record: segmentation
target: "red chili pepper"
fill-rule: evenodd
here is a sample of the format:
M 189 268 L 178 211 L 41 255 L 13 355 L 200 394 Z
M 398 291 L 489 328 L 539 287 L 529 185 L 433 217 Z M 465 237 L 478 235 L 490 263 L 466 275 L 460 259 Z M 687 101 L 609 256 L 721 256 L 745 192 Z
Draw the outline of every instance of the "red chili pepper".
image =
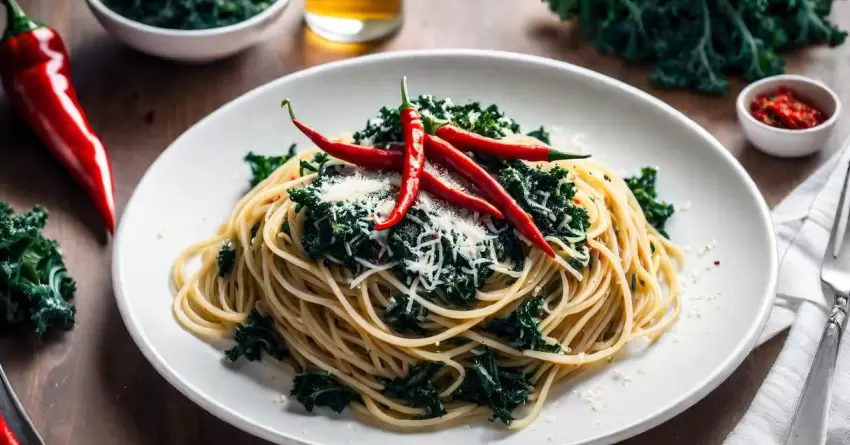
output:
M 281 106 L 288 106 L 291 118 L 294 125 L 322 150 L 334 157 L 370 169 L 398 171 L 404 167 L 403 153 L 332 141 L 313 129 L 307 126 L 294 117 L 291 104 L 288 100 L 284 100 Z M 453 205 L 475 212 L 488 214 L 500 219 L 504 216 L 497 208 L 482 199 L 463 192 L 452 187 L 430 172 L 423 170 L 421 177 L 421 186 L 423 190 L 436 196 Z
M 451 124 L 449 121 L 440 120 L 432 117 L 425 117 L 425 125 L 427 133 L 437 136 L 463 150 L 494 156 L 506 159 L 518 159 L 530 161 L 551 161 L 589 158 L 590 154 L 577 154 L 562 152 L 551 148 L 543 144 L 527 144 L 512 143 L 486 137 Z
M 521 207 L 489 172 L 466 155 L 438 136 L 427 134 L 425 138 L 425 147 L 429 158 L 448 167 L 464 177 L 469 182 L 476 185 L 480 192 L 490 201 L 494 203 L 521 234 L 552 258 L 556 257 L 555 252 L 545 239 L 529 214 Z
M 19 442 L 11 429 L 8 425 L 6 421 L 4 416 L 0 412 L 0 445 L 19 445 Z
M 79 104 L 71 81 L 68 52 L 60 36 L 53 30 L 37 23 L 28 17 L 14 0 L 1 0 L 7 11 L 8 26 L 0 43 L 0 75 L 6 93 L 15 109 L 20 113 L 54 155 L 65 165 L 94 201 L 110 233 L 114 233 L 116 223 L 113 184 L 109 158 L 101 142 L 95 134 Z
M 419 192 L 420 179 L 424 171 L 425 161 L 424 138 L 424 126 L 420 115 L 416 107 L 411 104 L 408 99 L 406 77 L 403 77 L 401 86 L 402 102 L 399 110 L 405 144 L 404 153 L 404 166 L 402 172 L 402 178 L 399 193 L 393 208 L 385 221 L 376 224 L 376 230 L 385 230 L 401 222 L 409 209 L 415 202 Z

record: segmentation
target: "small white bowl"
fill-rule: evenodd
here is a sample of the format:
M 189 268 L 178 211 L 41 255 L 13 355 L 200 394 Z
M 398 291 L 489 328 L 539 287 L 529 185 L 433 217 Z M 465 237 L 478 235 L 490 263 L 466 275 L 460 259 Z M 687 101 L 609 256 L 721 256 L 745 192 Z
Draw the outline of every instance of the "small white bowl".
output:
M 741 91 L 737 98 L 736 107 L 738 119 L 745 135 L 754 146 L 765 153 L 780 157 L 798 157 L 810 155 L 823 148 L 830 136 L 841 111 L 841 103 L 837 95 L 828 87 L 819 81 L 800 75 L 785 74 L 764 78 L 749 85 Z M 795 130 L 776 128 L 765 124 L 754 118 L 750 112 L 750 104 L 758 95 L 776 90 L 784 86 L 796 93 L 811 105 L 817 107 L 829 117 L 823 124 L 807 129 Z
M 201 30 L 179 30 L 155 27 L 131 20 L 113 11 L 100 0 L 87 0 L 88 5 L 101 25 L 114 37 L 128 46 L 146 54 L 171 60 L 187 62 L 210 62 L 228 57 L 260 42 L 282 14 L 290 0 L 278 0 L 261 13 L 242 22 L 227 26 Z

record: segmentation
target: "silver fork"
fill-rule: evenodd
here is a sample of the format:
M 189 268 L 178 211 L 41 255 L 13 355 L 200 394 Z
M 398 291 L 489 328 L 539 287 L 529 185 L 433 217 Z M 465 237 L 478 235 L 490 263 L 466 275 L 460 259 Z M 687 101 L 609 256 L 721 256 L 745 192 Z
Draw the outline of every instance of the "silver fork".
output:
M 848 176 L 850 178 L 850 166 L 848 166 L 834 223 L 821 268 L 821 276 L 822 288 L 825 295 L 833 295 L 833 304 L 804 387 L 796 408 L 791 426 L 785 439 L 785 445 L 812 445 L 825 444 L 827 432 L 827 417 L 831 396 L 831 389 L 842 335 L 847 324 L 850 296 L 850 234 L 847 229 L 850 206 L 847 201 Z

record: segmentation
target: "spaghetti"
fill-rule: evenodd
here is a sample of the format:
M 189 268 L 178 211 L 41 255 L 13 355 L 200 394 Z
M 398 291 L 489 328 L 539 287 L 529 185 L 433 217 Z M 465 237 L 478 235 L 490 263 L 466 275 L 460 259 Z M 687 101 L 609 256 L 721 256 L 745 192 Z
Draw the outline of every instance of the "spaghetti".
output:
M 532 424 L 553 388 L 586 368 L 609 361 L 633 339 L 644 336 L 654 341 L 678 317 L 680 306 L 677 270 L 684 253 L 650 225 L 626 182 L 595 161 L 584 159 L 538 163 L 543 170 L 565 168 L 576 191 L 572 201 L 586 213 L 587 226 L 573 237 L 546 236 L 562 261 L 556 262 L 494 220 L 449 207 L 423 192 L 408 217 L 416 239 L 404 245 L 407 257 L 392 256 L 393 242 L 363 223 L 360 244 L 343 246 L 349 253 L 340 259 L 333 255 L 312 256 L 311 232 L 324 223 L 302 202 L 294 202 L 291 190 L 311 190 L 314 198 L 344 212 L 349 201 L 370 209 L 377 220 L 394 205 L 390 192 L 399 175 L 370 174 L 332 159 L 322 167 L 338 172 L 331 178 L 298 167 L 316 156 L 313 149 L 285 163 L 242 198 L 214 236 L 184 250 L 176 261 L 172 275 L 177 291 L 172 308 L 179 323 L 194 334 L 207 339 L 230 338 L 235 327 L 247 321 L 253 309 L 272 318 L 274 330 L 289 350 L 288 362 L 297 370 L 321 370 L 356 393 L 350 408 L 386 426 L 403 429 L 445 426 L 489 413 L 515 429 Z M 400 384 L 425 363 L 435 364 L 417 384 L 422 397 L 432 394 L 428 407 L 412 396 L 404 397 Z M 452 279 L 472 280 L 474 293 L 466 305 L 443 291 Z M 216 258 L 224 242 L 232 243 L 237 257 L 231 271 L 221 278 Z M 503 241 L 512 236 L 520 241 L 520 258 L 511 263 Z M 362 245 L 383 249 L 370 258 L 358 256 Z M 450 276 L 447 264 L 460 258 L 463 272 Z M 188 263 L 200 258 L 199 270 L 187 276 Z M 397 312 L 406 315 L 404 327 L 392 315 Z M 536 204 L 546 209 L 546 198 Z

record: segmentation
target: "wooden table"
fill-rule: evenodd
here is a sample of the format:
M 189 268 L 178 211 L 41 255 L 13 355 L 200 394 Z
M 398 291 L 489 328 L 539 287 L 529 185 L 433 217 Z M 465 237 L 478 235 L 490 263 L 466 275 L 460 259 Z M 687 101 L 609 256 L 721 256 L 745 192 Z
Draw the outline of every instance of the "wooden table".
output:
M 265 44 L 226 61 L 204 66 L 183 66 L 137 54 L 111 39 L 97 23 L 82 0 L 23 0 L 20 4 L 34 16 L 61 31 L 72 51 L 74 79 L 82 104 L 110 152 L 114 164 L 119 212 L 145 170 L 178 135 L 221 105 L 263 83 L 309 66 L 369 53 L 406 49 L 458 47 L 507 50 L 541 55 L 585 66 L 648 90 L 645 71 L 602 55 L 580 39 L 569 25 L 559 23 L 540 2 L 529 0 L 409 0 L 404 28 L 390 40 L 370 45 L 349 46 L 327 43 L 302 27 L 302 1 L 292 1 L 274 37 Z M 264 444 L 206 413 L 165 382 L 144 359 L 125 329 L 114 302 L 110 272 L 111 246 L 100 243 L 96 213 L 82 192 L 11 111 L 6 98 L 0 94 L 0 199 L 20 209 L 43 203 L 51 212 L 47 234 L 60 240 L 70 268 L 79 283 L 77 328 L 62 337 L 44 340 L 22 337 L 0 340 L 0 360 L 34 422 L 49 445 L 108 444 L 137 445 Z M 734 91 L 725 99 L 706 98 L 687 93 L 651 91 L 707 128 L 735 155 L 752 175 L 769 204 L 775 205 L 833 152 L 850 131 L 848 119 L 842 120 L 829 148 L 817 156 L 799 160 L 780 160 L 763 155 L 747 145 L 737 126 L 733 105 Z M 745 412 L 783 344 L 783 334 L 754 351 L 727 381 L 702 401 L 673 420 L 625 443 L 636 444 L 719 444 Z M 837 90 L 844 103 L 850 104 L 850 83 L 839 81 L 850 78 L 850 44 L 836 50 L 816 49 L 794 55 L 788 70 L 817 76 Z M 843 28 L 850 29 L 850 3 L 837 1 L 834 16 Z

